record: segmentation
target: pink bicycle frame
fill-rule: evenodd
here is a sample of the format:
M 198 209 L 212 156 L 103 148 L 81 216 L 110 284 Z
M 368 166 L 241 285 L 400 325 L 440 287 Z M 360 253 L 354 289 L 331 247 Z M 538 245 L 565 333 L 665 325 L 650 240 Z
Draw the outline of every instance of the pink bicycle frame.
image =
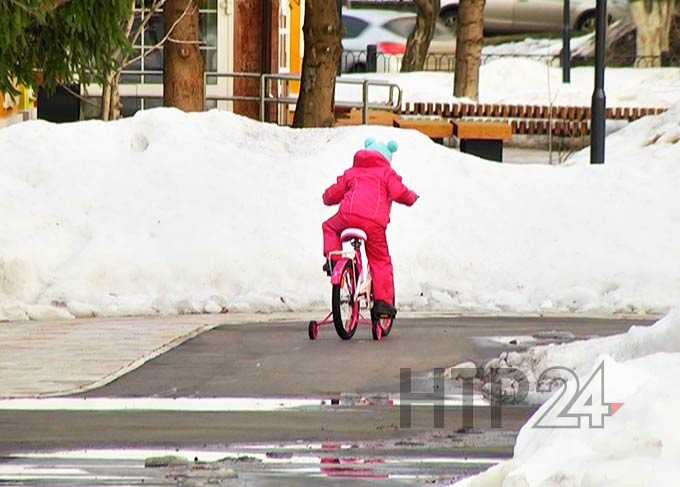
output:
M 330 282 L 334 285 L 341 285 L 342 277 L 346 266 L 350 265 L 354 267 L 354 274 L 355 278 L 354 289 L 355 294 L 354 299 L 354 313 L 356 316 L 357 322 L 355 326 L 362 325 L 372 326 L 371 320 L 363 316 L 361 312 L 359 296 L 359 290 L 360 276 L 364 275 L 363 261 L 361 248 L 360 246 L 354 249 L 352 258 L 348 256 L 348 252 L 340 251 L 330 252 L 327 257 L 329 264 L 334 260 L 333 257 L 336 257 Z M 320 326 L 333 324 L 331 311 L 323 320 L 318 322 L 319 327 Z M 370 308 L 370 302 L 371 296 L 366 296 L 367 307 Z M 368 291 L 370 295 L 370 288 Z

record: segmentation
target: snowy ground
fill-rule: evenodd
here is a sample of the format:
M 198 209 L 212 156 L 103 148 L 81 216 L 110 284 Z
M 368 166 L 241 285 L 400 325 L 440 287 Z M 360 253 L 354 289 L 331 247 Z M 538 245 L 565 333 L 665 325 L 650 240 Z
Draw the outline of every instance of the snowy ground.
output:
M 680 454 L 680 441 L 677 434 L 680 424 L 677 413 L 680 403 L 680 394 L 675 386 L 680 365 L 680 307 L 649 328 L 633 328 L 625 334 L 556 346 L 538 347 L 522 355 L 518 367 L 532 377 L 552 367 L 567 367 L 576 373 L 580 381 L 570 380 L 562 393 L 554 393 L 521 430 L 516 443 L 513 459 L 490 469 L 486 472 L 458 483 L 455 487 L 506 487 L 583 486 L 612 487 L 627 486 L 644 487 L 677 485 L 680 469 L 677 459 Z M 603 363 L 602 375 L 596 375 L 593 382 L 588 381 Z M 581 418 L 567 416 L 575 413 L 586 413 Z M 578 390 L 585 391 L 579 399 Z
M 610 135 L 606 140 L 606 147 L 608 160 L 613 163 L 627 163 L 631 161 L 649 161 L 648 170 L 653 171 L 659 168 L 655 162 L 668 161 L 679 161 L 680 155 L 680 104 L 677 104 L 661 115 L 646 117 L 637 121 Z M 590 158 L 589 147 L 573 155 L 567 162 L 571 164 L 588 164 Z
M 322 206 L 320 194 L 347 166 L 367 135 L 398 140 L 400 147 L 392 164 L 422 197 L 413 208 L 395 207 L 388 235 L 396 268 L 397 296 L 401 309 L 537 313 L 658 313 L 669 309 L 680 297 L 680 200 L 677 195 L 679 145 L 659 141 L 644 148 L 636 138 L 634 152 L 610 146 L 611 162 L 599 168 L 577 163 L 566 167 L 494 164 L 435 144 L 419 133 L 382 127 L 300 130 L 265 125 L 224 112 L 189 114 L 159 108 L 116 123 L 89 122 L 61 125 L 33 121 L 0 130 L 0 301 L 0 319 L 197 312 L 303 310 L 326 307 L 330 288 L 321 271 L 321 222 L 335 211 Z M 651 131 L 654 123 L 642 120 L 641 131 Z
M 524 57 L 531 56 L 540 57 L 540 60 L 546 62 L 548 57 L 558 57 L 562 51 L 563 42 L 561 38 L 533 38 L 529 37 L 519 41 L 485 46 L 482 51 L 483 58 L 497 55 L 502 56 L 513 56 Z M 592 42 L 593 34 L 588 34 L 581 36 L 572 38 L 570 44 L 572 53 L 582 46 Z
M 480 103 L 543 104 L 590 106 L 593 89 L 594 76 L 593 67 L 580 67 L 572 69 L 570 84 L 563 84 L 561 67 L 548 67 L 544 62 L 523 58 L 491 60 L 480 68 Z M 680 101 L 680 68 L 606 68 L 605 83 L 608 107 L 666 107 Z M 453 97 L 453 74 L 448 72 L 416 72 L 412 73 L 377 73 L 345 75 L 350 78 L 359 79 L 367 78 L 394 82 L 403 89 L 403 102 L 429 102 L 451 103 L 460 100 Z M 361 101 L 361 87 L 346 85 L 337 85 L 336 96 L 338 100 Z M 374 102 L 387 100 L 387 90 L 372 86 L 369 99 Z

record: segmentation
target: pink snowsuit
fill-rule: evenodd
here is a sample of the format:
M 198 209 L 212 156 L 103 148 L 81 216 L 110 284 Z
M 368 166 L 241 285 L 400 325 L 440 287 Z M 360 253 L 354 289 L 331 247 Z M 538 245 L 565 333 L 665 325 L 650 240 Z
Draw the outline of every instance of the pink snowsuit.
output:
M 353 167 L 344 172 L 323 194 L 323 203 L 328 206 L 340 204 L 339 212 L 322 224 L 324 240 L 324 256 L 333 251 L 341 250 L 340 234 L 345 229 L 351 227 L 363 229 L 367 234 L 366 251 L 373 280 L 374 299 L 394 305 L 394 292 L 393 269 L 385 234 L 393 201 L 409 206 L 413 205 L 418 198 L 417 194 L 410 190 L 402 183 L 402 179 L 391 167 L 388 160 L 379 152 L 371 150 L 359 150 L 354 157 Z

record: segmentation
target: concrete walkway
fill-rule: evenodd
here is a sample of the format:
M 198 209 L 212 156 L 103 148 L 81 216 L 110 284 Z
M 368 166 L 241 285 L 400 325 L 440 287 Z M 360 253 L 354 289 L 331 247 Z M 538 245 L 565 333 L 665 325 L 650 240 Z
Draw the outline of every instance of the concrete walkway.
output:
M 284 321 L 301 318 L 301 315 L 279 313 L 268 315 L 253 314 L 193 315 L 162 317 L 117 318 L 52 321 L 0 323 L 0 395 L 1 399 L 59 396 L 87 391 L 109 383 L 163 353 L 198 335 L 219 325 L 271 320 Z

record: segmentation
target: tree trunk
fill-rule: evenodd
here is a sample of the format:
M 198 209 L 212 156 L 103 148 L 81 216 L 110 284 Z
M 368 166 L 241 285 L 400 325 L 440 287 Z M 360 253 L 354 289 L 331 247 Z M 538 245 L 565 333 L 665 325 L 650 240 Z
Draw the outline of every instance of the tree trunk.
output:
M 122 105 L 119 88 L 120 84 L 120 72 L 118 72 L 111 78 L 110 101 L 109 109 L 110 111 L 108 120 L 117 120 L 121 118 Z
M 164 7 L 164 20 L 166 29 L 173 29 L 172 34 L 166 41 L 164 45 L 164 105 L 178 108 L 185 111 L 202 111 L 204 107 L 204 62 L 199 47 L 200 38 L 199 23 L 199 6 L 200 0 L 166 0 Z
M 483 15 L 485 0 L 461 0 L 459 6 L 456 41 L 456 54 L 454 96 L 459 97 L 466 97 L 478 101 L 479 79 L 479 72 L 481 61 L 481 53 L 483 45 Z
M 102 97 L 100 118 L 105 121 L 112 120 L 118 120 L 121 116 L 122 105 L 119 88 L 120 84 L 121 72 L 128 65 L 128 57 L 118 50 L 115 55 L 117 69 L 108 75 L 102 93 Z M 132 35 L 132 30 L 136 16 L 134 10 L 135 4 L 135 0 L 130 0 L 131 4 L 130 8 L 131 14 L 128 18 L 125 27 L 126 37 L 134 44 L 134 39 Z
M 671 22 L 675 7 L 675 0 L 635 0 L 630 2 L 630 12 L 637 29 L 636 50 L 636 60 L 635 65 L 639 67 L 656 67 L 661 66 L 661 59 L 662 53 L 668 53 L 670 49 L 669 45 Z
M 417 11 L 417 15 L 415 28 L 410 34 L 408 38 L 405 53 L 402 61 L 401 72 L 421 71 L 424 67 L 430 44 L 434 34 L 436 22 L 440 8 L 440 0 L 415 0 Z
M 111 90 L 110 80 L 108 78 L 103 87 L 102 93 L 101 110 L 100 118 L 104 121 L 108 121 L 110 114 Z
M 279 16 L 280 4 L 278 0 L 234 0 L 234 71 L 252 73 L 278 73 Z M 236 78 L 233 82 L 233 92 L 235 96 L 259 98 L 260 94 L 260 80 L 256 78 Z M 260 119 L 260 104 L 256 101 L 238 100 L 233 103 L 233 112 L 258 120 Z M 276 115 L 279 105 L 275 103 L 267 103 L 265 109 L 264 120 L 276 121 Z M 277 81 L 271 81 L 266 84 L 270 95 L 277 84 Z
M 342 49 L 341 44 L 341 34 L 342 28 L 336 1 L 324 0 L 306 0 L 303 31 L 304 37 L 304 52 L 302 70 L 300 95 L 297 102 L 293 125 L 295 127 L 331 127 L 334 123 L 334 104 L 335 82 Z

